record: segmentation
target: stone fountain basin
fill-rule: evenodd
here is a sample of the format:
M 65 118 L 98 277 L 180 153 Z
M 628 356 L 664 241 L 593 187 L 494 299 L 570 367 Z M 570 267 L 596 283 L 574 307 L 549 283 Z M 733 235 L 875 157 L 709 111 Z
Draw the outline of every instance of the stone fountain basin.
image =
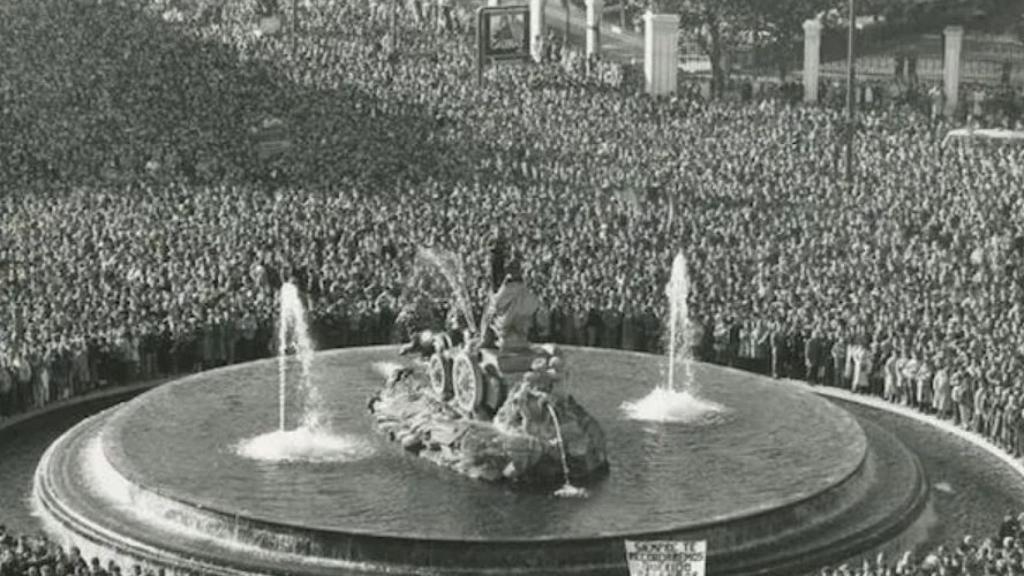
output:
M 37 508 L 52 534 L 83 546 L 114 548 L 131 557 L 172 567 L 197 567 L 216 574 L 458 573 L 626 573 L 623 539 L 670 538 L 708 540 L 709 570 L 717 574 L 790 573 L 797 567 L 855 552 L 889 536 L 915 517 L 925 492 L 916 458 L 892 436 L 872 426 L 863 427 L 849 413 L 801 387 L 719 367 L 694 365 L 699 394 L 730 409 L 724 417 L 703 425 L 653 424 L 625 419 L 620 403 L 642 397 L 664 378 L 665 358 L 617 351 L 565 348 L 574 375 L 569 392 L 596 417 L 606 432 L 610 473 L 590 487 L 589 499 L 558 500 L 547 491 L 518 491 L 461 477 L 409 455 L 375 432 L 365 402 L 383 378 L 379 365 L 397 360 L 395 347 L 377 347 L 318 353 L 312 373 L 334 432 L 367 443 L 354 459 L 334 461 L 260 462 L 238 455 L 238 443 L 272 429 L 277 421 L 277 369 L 274 361 L 262 361 L 194 375 L 163 386 L 80 424 L 56 441 L 41 462 L 34 482 Z M 302 401 L 292 386 L 291 407 Z

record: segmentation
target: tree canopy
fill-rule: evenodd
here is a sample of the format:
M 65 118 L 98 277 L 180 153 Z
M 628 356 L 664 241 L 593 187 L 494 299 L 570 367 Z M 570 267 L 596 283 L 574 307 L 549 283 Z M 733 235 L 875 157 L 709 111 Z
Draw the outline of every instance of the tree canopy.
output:
M 679 13 L 682 32 L 695 38 L 698 44 L 711 60 L 714 91 L 720 93 L 727 71 L 723 66 L 723 56 L 727 50 L 739 46 L 751 46 L 779 65 L 780 72 L 784 73 L 789 53 L 803 38 L 803 22 L 836 7 L 838 0 L 657 0 L 657 5 L 653 7 L 656 11 Z

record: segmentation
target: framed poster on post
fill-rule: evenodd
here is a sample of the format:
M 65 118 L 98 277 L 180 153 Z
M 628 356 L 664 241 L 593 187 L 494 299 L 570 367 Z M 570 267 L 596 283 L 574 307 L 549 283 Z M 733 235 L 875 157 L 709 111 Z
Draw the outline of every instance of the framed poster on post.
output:
M 531 57 L 531 32 L 528 6 L 520 5 L 516 6 L 506 6 L 482 7 L 477 9 L 477 69 L 478 81 L 482 81 L 483 69 L 485 65 L 501 61 L 528 61 Z

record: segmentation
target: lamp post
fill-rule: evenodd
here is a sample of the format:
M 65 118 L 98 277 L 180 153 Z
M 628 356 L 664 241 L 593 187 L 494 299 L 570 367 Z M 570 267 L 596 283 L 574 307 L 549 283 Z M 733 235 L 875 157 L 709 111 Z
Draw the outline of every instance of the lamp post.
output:
M 848 22 L 849 28 L 848 32 L 847 85 L 846 103 L 847 119 L 846 156 L 846 180 L 851 187 L 854 181 L 853 160 L 853 150 L 855 127 L 855 114 L 854 110 L 855 100 L 854 84 L 855 80 L 854 40 L 855 28 L 855 0 L 849 0 Z
M 292 55 L 293 59 L 297 58 L 298 23 L 298 11 L 297 13 L 298 0 L 292 0 Z
M 397 27 L 398 13 L 398 1 L 391 2 L 391 8 L 389 16 L 389 26 L 392 37 L 392 45 L 397 47 L 398 37 Z

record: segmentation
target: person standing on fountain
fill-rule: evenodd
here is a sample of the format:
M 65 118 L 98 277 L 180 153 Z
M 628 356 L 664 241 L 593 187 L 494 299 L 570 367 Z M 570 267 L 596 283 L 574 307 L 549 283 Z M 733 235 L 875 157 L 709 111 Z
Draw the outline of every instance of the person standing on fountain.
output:
M 495 225 L 490 245 L 490 257 L 491 289 L 492 293 L 498 292 L 506 276 L 505 264 L 508 259 L 509 253 L 508 244 L 501 228 Z
M 769 335 L 769 339 L 771 351 L 771 374 L 773 378 L 778 378 L 788 376 L 785 369 L 787 336 L 780 321 L 776 320 L 771 323 Z
M 445 321 L 445 330 L 443 334 L 447 348 L 460 347 L 471 339 L 469 319 L 468 321 L 456 306 L 452 306 L 447 313 Z
M 435 331 L 428 329 L 415 333 L 400 350 L 400 355 L 405 355 L 417 353 L 424 357 L 428 357 L 438 351 L 461 347 L 472 338 L 470 326 L 464 317 L 454 306 L 446 316 L 444 331 Z
M 819 329 L 816 326 L 811 332 L 809 337 L 804 342 L 804 352 L 803 350 L 806 380 L 813 384 L 820 384 L 820 367 L 819 362 L 821 355 L 823 344 Z

